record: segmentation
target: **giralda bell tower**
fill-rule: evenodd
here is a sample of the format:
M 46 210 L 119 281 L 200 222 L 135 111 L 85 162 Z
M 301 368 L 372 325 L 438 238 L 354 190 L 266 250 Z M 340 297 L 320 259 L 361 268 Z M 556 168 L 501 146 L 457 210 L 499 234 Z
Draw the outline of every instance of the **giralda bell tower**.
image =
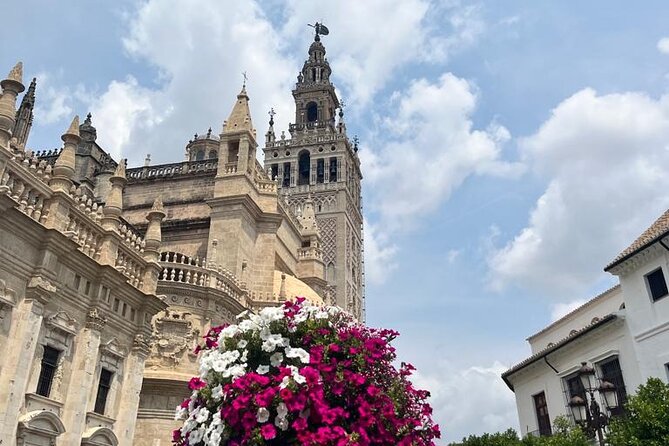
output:
M 277 181 L 280 193 L 294 212 L 299 215 L 308 203 L 314 208 L 321 239 L 322 252 L 328 285 L 333 288 L 336 302 L 330 302 L 348 310 L 360 319 L 364 319 L 364 273 L 361 192 L 361 172 L 357 146 L 349 140 L 344 121 L 343 107 L 330 80 L 331 70 L 320 36 L 328 34 L 328 29 L 323 25 L 316 22 L 314 42 L 309 46 L 309 56 L 297 78 L 297 82 L 292 92 L 295 103 L 295 120 L 289 127 L 290 138 L 286 138 L 284 131 L 278 139 L 273 130 L 273 112 L 266 138 L 265 155 L 265 168 Z

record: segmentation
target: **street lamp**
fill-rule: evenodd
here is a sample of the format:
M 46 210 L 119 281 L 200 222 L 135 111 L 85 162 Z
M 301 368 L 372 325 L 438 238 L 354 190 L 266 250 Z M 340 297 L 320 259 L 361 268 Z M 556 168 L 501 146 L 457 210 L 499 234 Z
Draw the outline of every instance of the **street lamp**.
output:
M 577 373 L 577 375 L 585 391 L 585 399 L 579 396 L 572 397 L 569 402 L 569 406 L 573 417 L 576 423 L 582 426 L 589 436 L 594 436 L 596 432 L 600 446 L 604 446 L 603 431 L 609 423 L 610 418 L 606 413 L 602 411 L 595 397 L 595 392 L 598 392 L 603 399 L 609 412 L 618 406 L 617 391 L 615 385 L 606 381 L 602 381 L 599 387 L 596 386 L 596 377 L 594 368 L 583 362 Z

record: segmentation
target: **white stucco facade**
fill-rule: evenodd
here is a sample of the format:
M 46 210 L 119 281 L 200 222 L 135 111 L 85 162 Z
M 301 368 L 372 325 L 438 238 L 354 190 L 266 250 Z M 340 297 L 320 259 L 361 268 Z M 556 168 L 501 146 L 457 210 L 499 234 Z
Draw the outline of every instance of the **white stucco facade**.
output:
M 530 344 L 532 355 L 503 374 L 503 378 L 515 395 L 521 433 L 525 435 L 547 434 L 546 421 L 549 417 L 551 426 L 557 416 L 570 416 L 568 402 L 574 391 L 569 389 L 567 380 L 573 376 L 583 361 L 593 365 L 599 379 L 610 377 L 612 368 L 616 371 L 615 377 L 624 385 L 624 393 L 631 394 L 650 377 L 658 377 L 667 383 L 669 366 L 669 294 L 653 296 L 647 275 L 660 270 L 665 281 L 669 281 L 669 249 L 662 245 L 669 246 L 669 223 L 660 219 L 605 269 L 619 278 L 619 285 L 597 296 L 582 306 L 527 339 Z

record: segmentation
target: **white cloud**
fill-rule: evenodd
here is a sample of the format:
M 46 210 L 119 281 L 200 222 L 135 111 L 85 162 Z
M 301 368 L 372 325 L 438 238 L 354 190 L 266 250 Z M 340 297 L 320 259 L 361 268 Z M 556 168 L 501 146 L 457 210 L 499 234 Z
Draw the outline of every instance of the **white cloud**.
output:
M 134 14 L 129 15 L 129 32 L 123 41 L 125 49 L 131 57 L 144 61 L 157 70 L 159 86 L 143 86 L 133 77 L 110 83 L 100 100 L 94 101 L 94 121 L 102 145 L 113 153 L 129 157 L 132 164 L 141 161 L 147 151 L 156 162 L 178 161 L 188 140 L 193 134 L 206 132 L 208 127 L 219 133 L 223 121 L 227 119 L 242 82 L 241 71 L 247 71 L 249 78 L 247 89 L 251 100 L 251 109 L 259 140 L 262 144 L 269 108 L 274 107 L 278 114 L 275 119 L 279 128 L 285 128 L 294 110 L 289 93 L 294 69 L 299 64 L 282 55 L 281 39 L 255 2 L 232 2 L 202 1 L 196 9 L 186 0 L 150 1 L 142 4 Z
M 381 283 L 399 266 L 394 258 L 397 251 L 397 246 L 390 241 L 385 233 L 379 231 L 378 227 L 369 223 L 367 219 L 364 220 L 365 246 L 365 279 L 371 283 Z
M 585 304 L 588 300 L 583 299 L 566 302 L 559 303 L 552 305 L 551 314 L 551 322 L 555 322 L 564 316 L 570 313 L 574 310 Z
M 370 0 L 366 1 L 348 0 L 326 3 L 296 0 L 287 0 L 285 16 L 287 20 L 283 28 L 284 35 L 293 38 L 304 35 L 305 25 L 321 19 L 330 29 L 333 37 L 322 37 L 331 60 L 336 60 L 335 78 L 342 82 L 342 86 L 349 96 L 345 100 L 362 108 L 392 77 L 398 68 L 411 61 L 422 61 L 443 63 L 451 53 L 474 43 L 484 29 L 479 8 L 474 6 L 462 6 L 457 2 L 436 3 L 425 0 Z
M 669 37 L 665 37 L 660 39 L 657 43 L 657 47 L 660 52 L 664 54 L 669 54 Z
M 74 97 L 70 88 L 62 88 L 56 85 L 59 79 L 53 79 L 59 77 L 48 73 L 42 72 L 36 75 L 39 90 L 34 112 L 35 114 L 35 122 L 39 125 L 46 125 L 61 121 L 65 121 L 72 118 L 74 114 L 73 109 L 73 101 Z
M 520 171 L 520 166 L 501 160 L 502 145 L 511 137 L 504 127 L 495 124 L 484 130 L 474 129 L 471 119 L 477 100 L 475 88 L 469 82 L 446 72 L 435 84 L 423 79 L 414 81 L 406 91 L 394 95 L 391 109 L 397 110 L 395 114 L 387 117 L 381 125 L 379 140 L 372 143 L 377 149 L 366 149 L 361 152 L 367 182 L 373 186 L 372 209 L 378 212 L 389 230 L 406 229 L 427 213 L 437 208 L 468 177 L 475 174 L 514 175 Z
M 453 264 L 461 254 L 461 250 L 453 249 L 452 249 L 447 252 L 447 260 L 449 264 Z
M 560 295 L 585 292 L 587 288 L 603 278 L 602 268 L 669 206 L 669 198 L 666 194 L 669 180 L 663 169 L 669 162 L 669 97 L 654 99 L 640 93 L 598 95 L 593 89 L 584 89 L 560 103 L 536 133 L 521 141 L 524 158 L 536 174 L 546 179 L 547 187 L 531 211 L 528 223 L 509 243 L 493 252 L 489 259 L 492 286 L 501 288 L 510 283 L 549 295 Z
M 417 387 L 429 390 L 431 394 L 430 402 L 434 410 L 433 419 L 442 421 L 442 437 L 440 444 L 445 445 L 453 441 L 457 441 L 470 434 L 502 431 L 512 427 L 517 428 L 517 420 L 514 395 L 504 383 L 500 376 L 508 367 L 496 361 L 488 366 L 475 366 L 459 369 L 449 363 L 441 361 L 435 364 L 434 369 L 428 373 L 420 372 L 415 375 L 413 380 Z

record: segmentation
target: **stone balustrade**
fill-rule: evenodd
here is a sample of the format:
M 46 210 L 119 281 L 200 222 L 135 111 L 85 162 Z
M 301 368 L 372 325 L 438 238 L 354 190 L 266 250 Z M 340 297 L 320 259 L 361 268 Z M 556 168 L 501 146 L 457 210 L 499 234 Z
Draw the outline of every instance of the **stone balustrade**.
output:
M 162 269 L 158 280 L 163 283 L 181 283 L 196 286 L 213 288 L 222 291 L 242 304 L 247 306 L 245 285 L 238 280 L 231 272 L 219 265 L 208 263 L 206 259 L 195 258 L 191 258 L 181 254 L 170 252 L 162 252 L 160 262 Z
M 138 232 L 124 221 L 115 229 L 104 229 L 101 222 L 104 217 L 103 207 L 97 203 L 80 188 L 73 185 L 69 190 L 58 191 L 49 185 L 52 175 L 52 166 L 45 160 L 40 158 L 33 152 L 12 152 L 0 147 L 0 193 L 9 197 L 16 203 L 15 208 L 40 224 L 57 230 L 78 245 L 78 250 L 97 261 L 105 251 L 105 258 L 111 259 L 116 269 L 125 275 L 132 286 L 141 289 L 150 262 L 143 258 L 145 242 Z M 51 208 L 59 209 L 59 214 L 48 215 Z M 104 243 L 111 238 L 117 243 Z
M 298 260 L 309 259 L 322 259 L 322 249 L 315 247 L 305 247 L 303 248 L 298 248 L 298 252 L 297 254 Z
M 218 159 L 208 159 L 210 160 L 190 161 L 152 166 L 147 166 L 127 169 L 126 174 L 129 181 L 153 180 L 154 179 L 190 175 L 200 173 L 215 173 L 217 169 Z

